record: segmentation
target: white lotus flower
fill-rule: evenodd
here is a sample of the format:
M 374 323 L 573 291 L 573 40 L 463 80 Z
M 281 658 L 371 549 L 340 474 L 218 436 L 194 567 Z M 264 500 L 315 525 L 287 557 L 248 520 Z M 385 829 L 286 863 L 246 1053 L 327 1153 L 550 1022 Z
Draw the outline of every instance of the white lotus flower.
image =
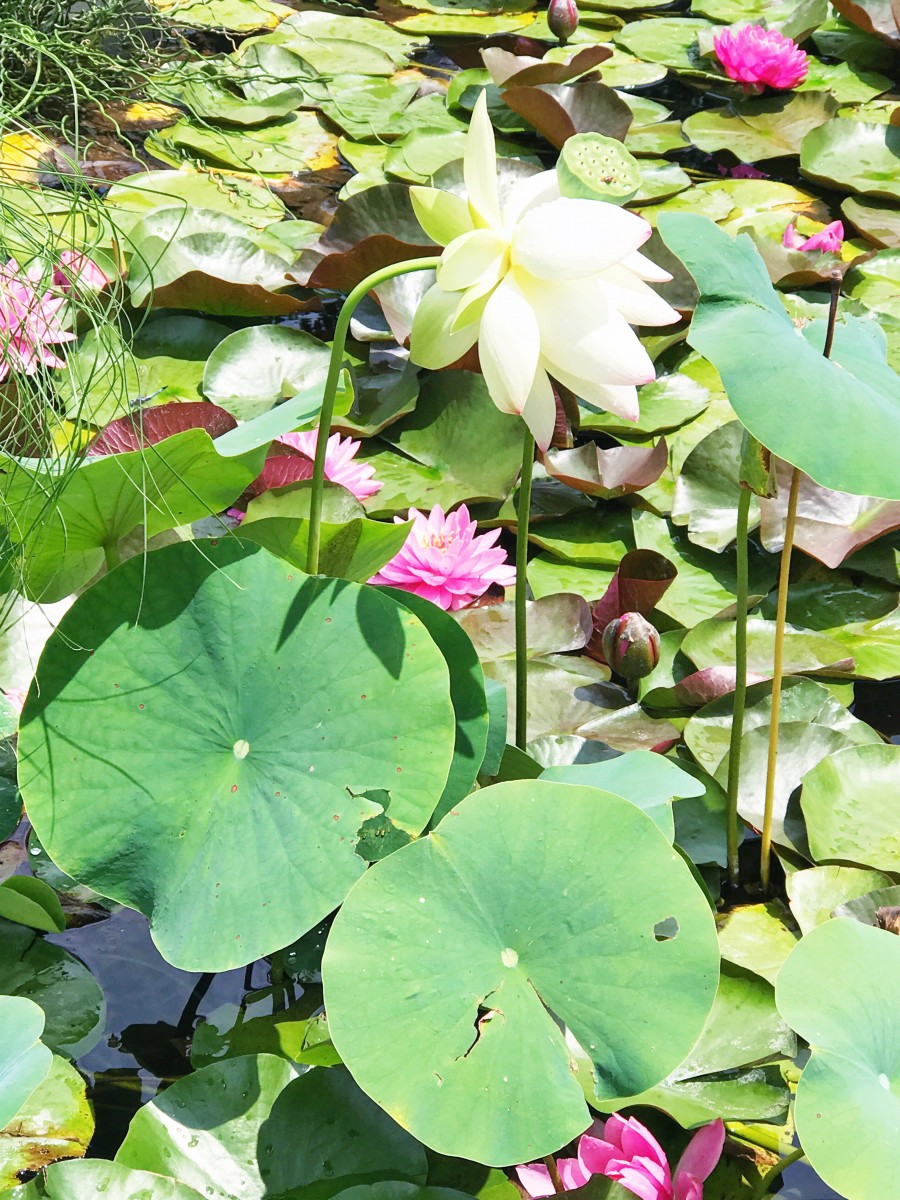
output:
M 644 282 L 664 282 L 672 277 L 636 251 L 653 232 L 645 220 L 609 202 L 561 197 L 555 170 L 544 172 L 515 183 L 501 207 L 498 196 L 497 165 L 493 133 L 483 93 L 476 105 L 466 143 L 463 170 L 468 201 L 438 189 L 414 186 L 410 191 L 417 218 L 428 235 L 444 248 L 437 270 L 437 283 L 427 291 L 416 312 L 411 334 L 411 359 L 425 368 L 438 369 L 450 365 L 477 343 L 481 367 L 492 400 L 503 411 L 522 415 L 542 450 L 549 445 L 556 420 L 551 376 L 589 404 L 635 421 L 639 414 L 636 386 L 656 378 L 653 364 L 629 323 L 653 326 L 676 322 L 680 316 Z

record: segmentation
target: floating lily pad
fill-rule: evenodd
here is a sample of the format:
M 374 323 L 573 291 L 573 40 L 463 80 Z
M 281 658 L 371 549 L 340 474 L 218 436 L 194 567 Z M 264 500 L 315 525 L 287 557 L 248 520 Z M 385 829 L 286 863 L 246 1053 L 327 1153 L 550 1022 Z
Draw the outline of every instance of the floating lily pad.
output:
M 900 870 L 900 837 L 885 798 L 894 794 L 900 784 L 900 746 L 874 744 L 849 748 L 822 761 L 804 776 L 801 803 L 806 819 L 811 851 L 817 861 L 840 860 L 891 872 Z
M 0 1057 L 0 1119 L 5 1127 L 14 1118 L 33 1092 L 46 1077 L 51 1065 L 52 1053 L 40 1040 L 44 1027 L 43 1011 L 31 1001 L 23 997 L 0 995 L 0 1030 L 2 1034 Z
M 737 906 L 718 918 L 720 951 L 724 960 L 765 980 L 774 985 L 783 964 L 797 942 L 797 935 L 791 927 L 791 915 L 780 900 L 771 900 L 764 903 Z
M 246 33 L 267 28 L 274 28 L 286 17 L 292 15 L 294 10 L 273 0 L 173 0 L 153 0 L 154 5 L 174 23 L 196 28 L 207 28 L 222 29 L 238 33 Z
M 790 627 L 785 630 L 783 668 L 785 674 L 815 673 L 839 673 L 848 669 L 845 646 L 826 634 Z M 735 626 L 733 622 L 710 620 L 699 623 L 687 635 L 680 649 L 700 668 L 734 663 Z M 748 669 L 757 674 L 772 677 L 776 623 L 752 616 L 747 623 Z
M 836 118 L 806 135 L 801 150 L 800 164 L 802 173 L 820 183 L 878 197 L 900 199 L 900 128 L 889 125 L 844 120 Z
M 841 212 L 868 240 L 876 245 L 893 248 L 900 248 L 900 209 L 893 205 L 876 200 L 861 199 L 851 196 L 842 202 Z
M 203 392 L 208 399 L 221 406 L 241 420 L 248 420 L 300 392 L 318 385 L 323 389 L 330 356 L 330 348 L 306 332 L 279 325 L 260 325 L 235 331 L 219 342 L 207 360 L 203 376 Z
M 796 90 L 800 94 L 810 91 L 828 91 L 840 104 L 861 104 L 888 90 L 891 84 L 889 77 L 847 62 L 827 64 L 814 57 L 810 57 L 808 73 L 804 81 Z M 866 118 L 854 117 L 858 120 Z
M 92 1107 L 87 1097 L 85 1080 L 65 1058 L 54 1054 L 49 1072 L 6 1127 L 0 1130 L 0 1188 L 13 1188 L 29 1173 L 38 1171 L 61 1159 L 83 1157 L 94 1132 L 94 1117 Z
M 287 211 L 283 203 L 272 194 L 265 185 L 207 172 L 169 171 L 155 171 L 136 175 L 111 187 L 103 200 L 112 210 L 112 218 L 117 228 L 128 233 L 143 213 L 183 205 L 185 212 L 189 206 L 221 212 L 254 227 L 263 228 L 283 219 Z
M 662 17 L 631 22 L 615 36 L 615 43 L 645 62 L 660 63 L 688 77 L 723 80 L 723 76 L 711 68 L 713 60 L 702 58 L 697 43 L 698 35 L 717 28 L 713 23 L 698 17 Z
M 775 994 L 781 1016 L 811 1044 L 812 1056 L 798 1083 L 795 1107 L 796 1130 L 812 1166 L 832 1188 L 862 1200 L 880 1200 L 891 1192 L 895 1175 L 895 1133 L 900 1121 L 900 1085 L 895 1024 L 892 1016 L 900 981 L 900 939 L 895 935 L 845 918 L 828 921 L 805 936 L 782 968 Z M 840 964 L 840 987 L 835 986 L 835 964 Z M 848 1144 L 866 1151 L 847 1155 Z
M 214 1063 L 177 1082 L 138 1111 L 117 1154 L 117 1163 L 174 1176 L 178 1181 L 215 1200 L 260 1200 L 264 1197 L 302 1193 L 316 1200 L 326 1200 L 347 1188 L 385 1178 L 423 1183 L 428 1172 L 424 1148 L 365 1096 L 342 1067 L 316 1068 L 301 1076 L 285 1059 L 267 1054 L 240 1056 Z
M 134 1200 L 138 1195 L 145 1200 L 198 1200 L 198 1192 L 159 1174 L 129 1169 L 116 1162 L 98 1159 L 55 1163 L 35 1179 L 17 1189 L 16 1196 L 24 1200 L 93 1200 L 98 1193 L 104 1193 L 108 1200 Z
M 799 154 L 802 140 L 810 130 L 828 122 L 837 110 L 837 101 L 825 91 L 809 92 L 738 101 L 727 107 L 705 109 L 688 117 L 683 124 L 684 131 L 698 149 L 710 152 L 727 149 L 745 163 Z
M 796 871 L 787 876 L 786 886 L 792 912 L 804 935 L 830 919 L 833 910 L 849 901 L 866 895 L 878 889 L 890 886 L 891 878 L 882 872 L 845 866 L 827 865 Z
M 490 1163 L 529 1161 L 575 1137 L 589 1119 L 580 1088 L 570 1071 L 567 1046 L 549 1011 L 565 1022 L 596 1065 L 599 1093 L 607 1097 L 638 1091 L 658 1081 L 691 1048 L 712 1004 L 716 974 L 711 912 L 684 864 L 649 818 L 629 802 L 609 796 L 601 806 L 594 789 L 533 781 L 497 785 L 462 803 L 429 837 L 402 849 L 369 870 L 338 914 L 325 950 L 323 976 L 332 1038 L 360 1085 L 432 1148 Z M 597 888 L 623 843 L 628 845 L 635 879 L 653 880 L 651 888 Z M 389 1043 L 372 1042 L 372 1021 L 387 1020 L 408 1050 L 400 1061 Z M 643 987 L 630 995 L 628 1020 L 618 1003 L 604 1000 L 638 971 Z M 541 828 L 552 829 L 552 846 L 534 873 L 534 837 Z M 674 916 L 677 934 L 657 941 L 652 930 Z M 665 1010 L 665 1036 L 649 1036 Z M 519 1051 L 524 1038 L 534 1051 L 526 1062 Z M 495 870 L 498 851 L 507 865 L 502 873 Z
M 186 117 L 175 124 L 148 136 L 147 147 L 156 157 L 178 168 L 186 160 L 193 162 L 198 159 L 213 169 L 229 168 L 244 172 L 276 175 L 285 172 L 326 170 L 337 166 L 336 136 L 326 130 L 315 112 L 295 112 L 257 128 L 234 130 L 218 129 L 208 124 Z
M 63 948 L 45 940 L 29 929 L 0 919 L 0 999 L 7 995 L 26 998 L 39 1004 L 46 1018 L 43 1040 L 54 1050 L 73 1058 L 87 1053 L 99 1040 L 103 1031 L 106 1012 L 104 996 L 95 979 L 81 962 Z
M 40 690 L 26 706 L 20 740 L 23 758 L 21 783 L 30 817 L 48 853 L 69 875 L 150 915 L 153 935 L 163 955 L 184 969 L 223 969 L 248 962 L 292 942 L 335 907 L 365 866 L 353 849 L 360 824 L 385 806 L 366 797 L 369 790 L 390 792 L 390 820 L 413 834 L 425 827 L 445 782 L 453 751 L 455 725 L 444 658 L 413 615 L 380 593 L 345 582 L 305 577 L 267 553 L 234 539 L 215 545 L 177 544 L 123 564 L 75 602 L 40 661 Z M 154 757 L 159 736 L 166 739 L 168 770 L 139 766 L 141 745 Z M 260 819 L 279 830 L 253 853 L 245 830 Z M 141 871 L 122 850 L 141 828 Z M 215 653 L 215 671 L 199 679 L 186 665 L 208 660 Z M 231 630 L 210 649 L 209 630 Z M 256 606 L 259 595 L 267 597 L 264 620 Z M 183 797 L 195 797 L 188 822 Z M 351 676 L 342 668 L 348 654 L 355 664 Z M 365 753 L 347 754 L 364 737 Z

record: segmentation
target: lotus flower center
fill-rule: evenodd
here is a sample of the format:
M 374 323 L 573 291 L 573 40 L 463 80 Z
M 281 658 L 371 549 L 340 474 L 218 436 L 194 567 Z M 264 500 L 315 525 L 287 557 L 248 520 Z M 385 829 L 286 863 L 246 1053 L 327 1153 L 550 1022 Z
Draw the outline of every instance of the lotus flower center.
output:
M 426 549 L 430 548 L 438 550 L 445 553 L 456 539 L 457 534 L 450 532 L 445 532 L 439 534 L 433 533 L 420 539 L 422 547 Z

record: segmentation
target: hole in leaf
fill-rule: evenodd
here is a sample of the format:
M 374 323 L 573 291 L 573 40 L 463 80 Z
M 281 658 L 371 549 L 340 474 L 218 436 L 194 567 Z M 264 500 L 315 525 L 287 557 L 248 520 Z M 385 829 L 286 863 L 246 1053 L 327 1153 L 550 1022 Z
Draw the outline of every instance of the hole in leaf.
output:
M 654 937 L 657 942 L 672 940 L 679 934 L 679 926 L 675 916 L 670 916 L 658 922 L 654 927 Z

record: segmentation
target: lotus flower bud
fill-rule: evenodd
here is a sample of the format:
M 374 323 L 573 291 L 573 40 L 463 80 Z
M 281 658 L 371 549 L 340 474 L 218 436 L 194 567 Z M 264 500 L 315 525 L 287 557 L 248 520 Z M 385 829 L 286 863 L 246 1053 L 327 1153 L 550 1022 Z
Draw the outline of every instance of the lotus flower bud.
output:
M 575 0 L 550 0 L 547 13 L 547 23 L 550 31 L 563 45 L 570 38 L 577 28 L 579 23 L 579 13 Z
M 602 646 L 605 659 L 613 671 L 629 680 L 637 680 L 650 674 L 658 664 L 660 651 L 660 636 L 656 628 L 639 613 L 629 612 L 614 619 L 603 629 Z

